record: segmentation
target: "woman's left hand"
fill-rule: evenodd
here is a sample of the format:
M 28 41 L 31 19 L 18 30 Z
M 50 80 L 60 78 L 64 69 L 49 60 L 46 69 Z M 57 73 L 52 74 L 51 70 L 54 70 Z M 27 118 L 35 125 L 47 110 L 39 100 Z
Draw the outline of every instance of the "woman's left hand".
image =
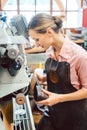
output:
M 36 103 L 49 106 L 55 105 L 55 104 L 64 102 L 69 101 L 74 101 L 82 99 L 87 98 L 87 89 L 85 88 L 81 88 L 80 90 L 70 93 L 62 94 L 58 94 L 50 92 L 44 89 L 41 90 L 49 97 L 45 100 L 39 101 Z
M 41 90 L 49 97 L 45 100 L 39 101 L 38 100 L 37 104 L 43 104 L 41 105 L 51 106 L 56 104 L 60 102 L 61 102 L 61 98 L 62 94 L 58 94 L 50 92 L 44 89 Z

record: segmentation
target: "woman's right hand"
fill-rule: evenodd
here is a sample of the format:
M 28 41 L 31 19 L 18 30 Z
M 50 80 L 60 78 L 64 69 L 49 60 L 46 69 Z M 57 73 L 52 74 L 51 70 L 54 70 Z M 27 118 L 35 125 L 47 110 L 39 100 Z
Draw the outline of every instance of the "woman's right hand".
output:
M 34 74 L 36 78 L 37 83 L 40 84 L 44 84 L 45 81 L 46 83 L 46 74 L 45 74 L 43 69 L 41 68 L 36 68 L 34 72 Z
M 44 84 L 46 81 L 46 75 L 41 75 L 37 73 L 36 74 L 37 79 L 39 83 L 40 84 Z

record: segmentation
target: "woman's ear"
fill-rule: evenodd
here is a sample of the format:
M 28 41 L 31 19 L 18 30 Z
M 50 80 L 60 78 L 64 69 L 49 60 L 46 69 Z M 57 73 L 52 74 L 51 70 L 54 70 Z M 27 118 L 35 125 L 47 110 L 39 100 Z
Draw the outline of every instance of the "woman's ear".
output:
M 48 36 L 52 36 L 53 32 L 53 31 L 50 27 L 48 28 L 47 29 L 47 34 Z
M 63 35 L 64 33 L 64 29 L 62 28 L 61 27 L 60 31 Z
M 62 28 L 59 30 L 61 34 L 65 37 L 64 29 Z

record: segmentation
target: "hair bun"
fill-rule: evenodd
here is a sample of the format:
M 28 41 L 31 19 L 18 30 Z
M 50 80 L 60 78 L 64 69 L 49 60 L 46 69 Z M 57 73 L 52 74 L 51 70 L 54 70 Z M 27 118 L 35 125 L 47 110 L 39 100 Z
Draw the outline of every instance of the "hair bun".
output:
M 54 22 L 60 29 L 62 26 L 62 19 L 60 17 L 54 16 L 53 17 Z

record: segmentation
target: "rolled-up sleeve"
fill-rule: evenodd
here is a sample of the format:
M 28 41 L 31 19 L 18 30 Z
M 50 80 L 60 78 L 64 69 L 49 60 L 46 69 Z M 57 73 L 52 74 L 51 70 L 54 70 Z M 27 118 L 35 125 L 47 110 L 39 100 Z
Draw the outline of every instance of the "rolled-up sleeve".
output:
M 82 87 L 87 88 L 87 56 L 83 55 L 85 56 L 81 56 L 78 63 L 78 70 L 77 70 L 80 81 Z

